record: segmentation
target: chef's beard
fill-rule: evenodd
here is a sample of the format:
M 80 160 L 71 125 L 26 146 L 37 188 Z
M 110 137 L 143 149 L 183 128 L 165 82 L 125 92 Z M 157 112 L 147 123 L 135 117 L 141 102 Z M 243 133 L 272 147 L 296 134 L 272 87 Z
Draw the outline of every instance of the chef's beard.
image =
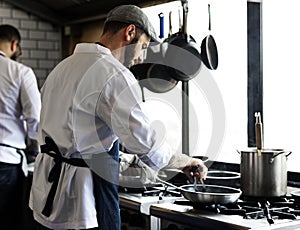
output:
M 13 55 L 9 58 L 15 61 L 17 61 L 17 59 L 21 56 L 22 52 L 20 47 L 12 54 Z
M 18 52 L 15 52 L 15 54 L 14 52 L 10 58 L 11 59 L 15 61 L 17 61 L 18 57 L 19 57 Z
M 136 64 L 137 60 L 134 60 L 135 55 L 135 51 L 136 45 L 138 41 L 138 39 L 135 35 L 135 37 L 128 46 L 125 47 L 125 52 L 124 63 L 124 67 L 125 65 L 128 69 L 129 68 L 133 65 Z

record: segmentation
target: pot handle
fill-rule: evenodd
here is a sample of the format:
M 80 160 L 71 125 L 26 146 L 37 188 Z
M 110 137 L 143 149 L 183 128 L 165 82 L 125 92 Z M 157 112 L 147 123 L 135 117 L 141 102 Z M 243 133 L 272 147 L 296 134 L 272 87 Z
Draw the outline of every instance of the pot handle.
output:
M 277 154 L 273 155 L 269 161 L 270 164 L 272 164 L 275 158 L 280 155 L 286 152 L 284 151 L 278 153 Z M 287 158 L 292 152 L 293 151 L 289 151 L 286 155 Z
M 293 151 L 289 151 L 286 155 L 287 158 L 292 152 Z

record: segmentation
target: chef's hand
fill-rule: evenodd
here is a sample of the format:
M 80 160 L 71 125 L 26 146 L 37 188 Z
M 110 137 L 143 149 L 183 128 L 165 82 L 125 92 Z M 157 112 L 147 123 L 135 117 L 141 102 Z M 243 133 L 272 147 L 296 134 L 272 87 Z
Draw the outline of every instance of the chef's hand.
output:
M 27 159 L 27 163 L 29 164 L 33 162 L 35 162 L 35 160 L 38 154 L 38 152 L 34 151 L 25 151 L 26 159 Z
M 25 150 L 27 161 L 27 163 L 31 163 L 35 161 L 35 159 L 39 152 L 39 148 L 37 140 L 27 138 L 29 139 L 26 141 L 28 141 L 27 146 Z
M 184 154 L 174 154 L 171 158 L 166 168 L 172 168 L 181 169 L 187 176 L 192 183 L 193 181 L 193 177 L 196 176 L 197 178 L 204 179 L 206 178 L 207 171 L 207 167 L 205 166 L 203 161 L 197 158 L 193 158 Z M 198 167 L 198 171 L 197 172 L 193 172 L 193 167 Z
M 193 158 L 192 157 L 190 161 L 182 170 L 186 175 L 189 179 L 191 183 L 192 181 L 193 183 L 194 177 L 201 179 L 206 179 L 207 172 L 208 170 L 206 166 L 205 166 L 203 161 L 199 159 Z

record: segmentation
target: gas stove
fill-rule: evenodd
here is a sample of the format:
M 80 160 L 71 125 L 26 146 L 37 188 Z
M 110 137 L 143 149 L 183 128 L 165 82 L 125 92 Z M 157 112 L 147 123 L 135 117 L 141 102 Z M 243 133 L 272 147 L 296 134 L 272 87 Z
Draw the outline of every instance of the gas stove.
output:
M 300 229 L 300 203 L 294 200 L 291 196 L 287 195 L 288 196 L 275 198 L 258 198 L 242 197 L 235 204 L 219 205 L 217 204 L 204 206 L 198 203 L 193 203 L 187 200 L 180 200 L 170 203 L 152 205 L 150 209 L 150 215 L 151 215 L 161 218 L 161 229 L 167 230 L 168 229 L 226 229 Z
M 300 229 L 300 201 L 294 199 L 289 192 L 298 188 L 288 188 L 288 195 L 283 197 L 267 198 L 259 198 L 245 197 L 241 196 L 237 202 L 231 204 L 221 205 L 216 204 L 210 205 L 202 205 L 198 203 L 193 203 L 182 197 L 178 190 L 160 185 L 155 187 L 146 188 L 142 191 L 136 191 L 132 192 L 124 191 L 120 191 L 120 205 L 123 222 L 123 230 L 133 229 L 138 230 L 144 229 L 155 230 L 161 230 L 176 229 L 176 230 L 211 229 Z

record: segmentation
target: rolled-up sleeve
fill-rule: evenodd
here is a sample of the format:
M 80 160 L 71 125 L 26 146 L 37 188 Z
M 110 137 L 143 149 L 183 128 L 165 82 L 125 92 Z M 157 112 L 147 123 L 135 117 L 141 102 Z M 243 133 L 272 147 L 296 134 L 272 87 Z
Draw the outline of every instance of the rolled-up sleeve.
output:
M 141 95 L 140 87 L 138 83 L 131 74 L 125 71 L 114 77 L 109 80 L 103 89 L 100 96 L 97 107 L 97 112 L 101 119 L 105 121 L 129 152 L 133 153 L 138 155 L 142 161 L 156 171 L 166 166 L 169 162 L 173 154 L 171 148 L 168 144 L 161 142 L 163 140 L 157 140 L 155 131 L 151 127 L 149 119 L 144 109 Z

